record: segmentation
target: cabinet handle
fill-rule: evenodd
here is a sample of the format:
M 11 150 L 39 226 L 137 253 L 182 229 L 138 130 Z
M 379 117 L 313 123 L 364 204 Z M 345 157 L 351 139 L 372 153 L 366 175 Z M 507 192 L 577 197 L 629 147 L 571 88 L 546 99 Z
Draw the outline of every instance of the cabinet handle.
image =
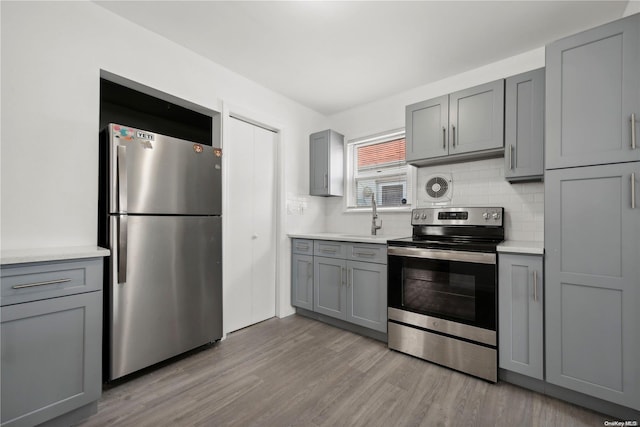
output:
M 451 125 L 452 129 L 452 146 L 455 147 L 456 143 L 455 139 L 456 139 L 455 131 L 456 129 L 454 124 Z
M 326 172 L 324 175 L 324 186 L 323 188 L 327 189 L 328 187 L 328 175 Z
M 66 278 L 64 279 L 59 279 L 47 281 L 32 283 L 28 284 L 16 285 L 12 286 L 12 289 L 20 289 L 27 288 L 57 284 L 69 282 L 72 280 L 70 278 Z
M 538 285 L 537 274 L 537 270 L 534 270 L 533 273 L 534 291 L 534 301 L 538 301 L 537 289 Z
M 312 264 L 311 262 L 307 262 L 307 278 L 308 280 L 312 278 L 312 271 L 311 266 L 312 268 Z
M 341 269 L 342 272 L 341 277 L 341 284 L 344 285 L 345 285 L 346 277 L 346 270 L 343 266 Z
M 353 268 L 350 268 L 349 271 L 349 277 L 347 286 L 353 286 Z
M 357 256 L 371 257 L 375 256 L 375 253 L 371 252 L 355 252 L 354 255 Z
M 636 125 L 635 113 L 633 113 L 632 112 L 630 122 L 631 120 L 631 147 L 632 149 L 636 149 Z
M 444 126 L 442 127 L 443 135 L 443 149 L 446 149 L 446 127 Z
M 126 214 L 119 217 L 118 224 L 118 260 L 117 283 L 125 283 L 127 280 L 127 239 L 128 241 L 127 223 L 128 223 Z
M 127 166 L 126 146 L 120 145 L 117 147 L 118 189 L 118 209 L 119 213 L 126 213 L 128 209 L 127 205 L 128 197 L 127 172 L 126 164 Z
M 635 187 L 635 173 L 631 173 L 631 179 L 630 177 L 631 183 L 631 209 L 635 209 L 636 205 L 636 197 L 635 192 L 636 194 Z
M 513 150 L 514 148 L 512 144 L 510 144 L 509 147 L 509 160 L 510 170 L 512 170 L 514 169 L 513 162 Z

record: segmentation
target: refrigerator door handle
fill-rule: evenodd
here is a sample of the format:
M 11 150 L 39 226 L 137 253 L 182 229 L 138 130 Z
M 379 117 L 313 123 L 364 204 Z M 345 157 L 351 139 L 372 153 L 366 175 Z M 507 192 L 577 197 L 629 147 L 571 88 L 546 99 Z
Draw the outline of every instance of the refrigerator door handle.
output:
M 127 216 L 120 216 L 118 220 L 118 274 L 117 272 L 118 280 L 117 278 L 118 283 L 125 283 L 127 274 Z
M 118 211 L 121 213 L 127 213 L 127 180 L 126 157 L 126 146 L 120 145 L 117 148 L 118 172 Z

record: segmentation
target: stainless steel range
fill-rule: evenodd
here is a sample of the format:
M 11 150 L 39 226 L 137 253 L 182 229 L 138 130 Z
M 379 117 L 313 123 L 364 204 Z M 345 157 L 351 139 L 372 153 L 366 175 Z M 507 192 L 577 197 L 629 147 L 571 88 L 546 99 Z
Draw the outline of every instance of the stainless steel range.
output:
M 447 207 L 415 209 L 412 213 L 413 236 L 409 238 L 388 241 L 388 347 L 393 349 L 473 375 L 493 382 L 497 382 L 497 246 L 504 238 L 503 207 Z

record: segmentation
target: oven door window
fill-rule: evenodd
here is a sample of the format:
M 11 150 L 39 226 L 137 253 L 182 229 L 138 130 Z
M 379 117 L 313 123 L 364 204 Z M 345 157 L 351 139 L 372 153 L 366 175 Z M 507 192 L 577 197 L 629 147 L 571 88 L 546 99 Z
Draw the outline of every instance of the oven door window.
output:
M 489 329 L 495 330 L 496 284 L 496 265 L 476 263 L 393 257 L 389 272 L 389 289 L 390 305 L 397 308 Z

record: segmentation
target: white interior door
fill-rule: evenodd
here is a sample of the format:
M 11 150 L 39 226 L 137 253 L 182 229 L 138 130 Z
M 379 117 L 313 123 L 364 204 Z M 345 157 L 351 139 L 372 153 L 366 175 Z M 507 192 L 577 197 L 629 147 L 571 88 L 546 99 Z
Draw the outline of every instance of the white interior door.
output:
M 276 240 L 276 212 L 275 159 L 276 133 L 231 117 L 228 140 L 225 144 L 225 154 L 228 159 L 226 175 L 227 179 L 227 201 L 226 222 L 227 244 L 223 253 L 225 281 L 223 294 L 224 331 L 228 333 L 275 316 Z

